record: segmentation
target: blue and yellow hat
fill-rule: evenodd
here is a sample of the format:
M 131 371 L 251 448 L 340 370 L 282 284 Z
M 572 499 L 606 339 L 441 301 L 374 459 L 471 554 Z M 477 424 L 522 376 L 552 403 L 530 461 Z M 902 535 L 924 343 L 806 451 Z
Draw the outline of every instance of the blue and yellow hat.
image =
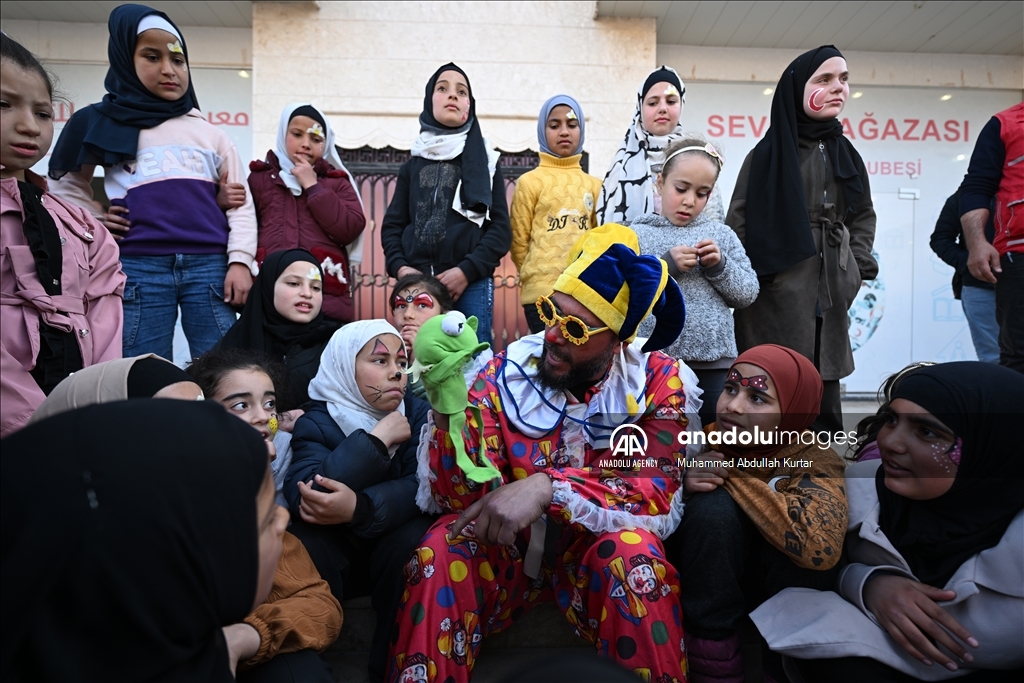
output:
M 634 231 L 619 224 L 606 224 L 588 231 L 570 250 L 567 268 L 555 282 L 554 290 L 572 297 L 585 306 L 617 334 L 619 340 L 625 342 L 635 339 L 638 326 L 651 313 L 657 318 L 654 332 L 642 348 L 643 352 L 663 349 L 675 341 L 683 329 L 685 318 L 685 306 L 683 296 L 676 283 L 668 274 L 667 264 L 656 256 L 640 255 L 638 237 Z

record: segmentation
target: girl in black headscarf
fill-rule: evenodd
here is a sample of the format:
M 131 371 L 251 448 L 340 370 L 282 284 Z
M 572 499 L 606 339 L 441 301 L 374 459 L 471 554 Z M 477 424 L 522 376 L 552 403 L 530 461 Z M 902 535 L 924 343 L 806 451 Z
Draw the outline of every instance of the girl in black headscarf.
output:
M 984 362 L 955 362 L 919 368 L 896 384 L 877 442 L 881 459 L 853 464 L 846 473 L 850 518 L 845 550 L 850 563 L 841 572 L 836 593 L 780 594 L 750 615 L 773 649 L 808 661 L 798 663 L 809 681 L 881 681 L 942 680 L 962 676 L 968 680 L 1018 680 L 1024 661 L 1024 471 L 1019 425 L 1024 413 L 1024 385 L 1015 371 Z
M 2 637 L 0 641 L 0 677 L 6 681 L 233 681 L 222 627 L 241 621 L 269 592 L 284 526 L 275 514 L 267 446 L 257 431 L 210 402 L 136 400 L 90 406 L 67 412 L 28 427 L 3 441 L 0 555 L 2 559 Z M 45 483 L 40 478 L 40 447 L 45 448 Z M 30 482 L 44 484 L 46 504 L 39 505 L 39 488 Z
M 272 253 L 264 260 L 260 273 L 256 278 L 240 317 L 218 344 L 217 349 L 235 348 L 260 351 L 284 362 L 288 371 L 288 391 L 279 388 L 279 409 L 289 411 L 308 402 L 308 384 L 318 371 L 322 351 L 339 324 L 325 320 L 322 310 L 323 294 L 323 271 L 316 257 L 305 249 L 292 249 Z
M 821 415 L 813 428 L 842 430 L 839 380 L 854 371 L 847 312 L 864 279 L 874 279 L 879 268 L 871 253 L 876 225 L 867 175 L 862 159 L 844 135 L 839 118 L 849 94 L 847 65 L 842 55 L 834 46 L 823 46 L 800 56 L 787 67 L 773 95 L 770 129 L 743 162 L 725 223 L 736 231 L 760 280 L 760 294 L 753 305 L 735 312 L 737 346 L 741 352 L 759 344 L 774 343 L 794 349 L 813 361 L 824 381 Z
M 437 278 L 448 289 L 456 304 L 456 310 L 478 317 L 478 338 L 488 343 L 492 341 L 493 273 L 512 244 L 504 180 L 498 163 L 499 153 L 491 149 L 481 133 L 468 77 L 460 67 L 451 63 L 441 66 L 427 81 L 419 136 L 413 143 L 408 161 L 400 168 L 395 192 L 381 226 L 381 238 L 388 274 L 397 278 L 423 272 Z

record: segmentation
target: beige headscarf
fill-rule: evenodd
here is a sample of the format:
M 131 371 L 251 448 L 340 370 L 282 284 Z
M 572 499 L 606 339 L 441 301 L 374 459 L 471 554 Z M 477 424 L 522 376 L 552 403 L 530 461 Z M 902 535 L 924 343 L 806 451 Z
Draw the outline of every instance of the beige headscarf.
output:
M 128 399 L 128 377 L 132 367 L 136 362 L 144 358 L 163 359 L 153 353 L 140 356 L 113 360 L 93 365 L 76 372 L 60 382 L 34 413 L 28 423 L 29 425 L 49 417 L 71 410 L 94 404 L 113 402 Z

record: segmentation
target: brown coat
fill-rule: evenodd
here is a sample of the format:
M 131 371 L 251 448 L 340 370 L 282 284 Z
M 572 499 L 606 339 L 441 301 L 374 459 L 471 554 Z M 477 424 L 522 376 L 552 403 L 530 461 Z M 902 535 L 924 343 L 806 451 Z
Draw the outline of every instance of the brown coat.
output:
M 307 649 L 322 651 L 332 644 L 340 632 L 342 624 L 342 607 L 331 593 L 328 584 L 321 578 L 305 548 L 294 535 L 284 532 L 282 550 L 270 594 L 260 606 L 243 621 L 259 632 L 261 641 L 260 648 L 254 656 L 243 663 L 242 669 L 263 663 L 276 655 Z
M 814 362 L 824 380 L 837 380 L 852 374 L 854 366 L 849 334 L 848 311 L 864 280 L 874 279 L 879 266 L 871 254 L 876 224 L 866 169 L 857 161 L 864 186 L 863 205 L 855 215 L 848 215 L 846 203 L 834 180 L 826 150 L 816 141 L 800 139 L 799 156 L 809 217 L 817 255 L 800 262 L 777 274 L 760 278 L 760 292 L 753 305 L 734 312 L 737 345 L 740 353 L 758 344 L 775 343 L 795 350 Z M 745 244 L 746 200 L 751 158 L 749 153 L 738 176 L 726 222 Z M 816 313 L 819 303 L 823 314 L 820 334 L 816 328 Z M 822 250 L 823 227 L 830 228 Z M 816 341 L 820 356 L 815 360 Z

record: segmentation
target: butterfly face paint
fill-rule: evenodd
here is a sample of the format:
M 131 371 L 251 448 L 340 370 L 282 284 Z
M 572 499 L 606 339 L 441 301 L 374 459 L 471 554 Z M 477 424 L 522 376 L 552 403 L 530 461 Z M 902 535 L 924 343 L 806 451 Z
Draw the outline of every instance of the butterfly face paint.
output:
M 306 274 L 307 279 L 315 281 L 322 281 L 322 277 L 319 269 L 315 267 L 311 267 L 307 275 Z
M 176 40 L 174 43 L 168 43 L 167 46 L 169 52 L 173 53 L 184 54 L 184 52 L 180 42 Z
M 322 138 L 326 136 L 323 129 L 318 122 L 307 128 L 306 132 L 312 135 L 318 136 Z
M 745 387 L 749 386 L 760 391 L 768 391 L 768 377 L 765 375 L 759 375 L 748 377 L 744 377 L 733 367 L 729 372 L 727 380 L 732 382 L 736 382 L 740 385 Z

